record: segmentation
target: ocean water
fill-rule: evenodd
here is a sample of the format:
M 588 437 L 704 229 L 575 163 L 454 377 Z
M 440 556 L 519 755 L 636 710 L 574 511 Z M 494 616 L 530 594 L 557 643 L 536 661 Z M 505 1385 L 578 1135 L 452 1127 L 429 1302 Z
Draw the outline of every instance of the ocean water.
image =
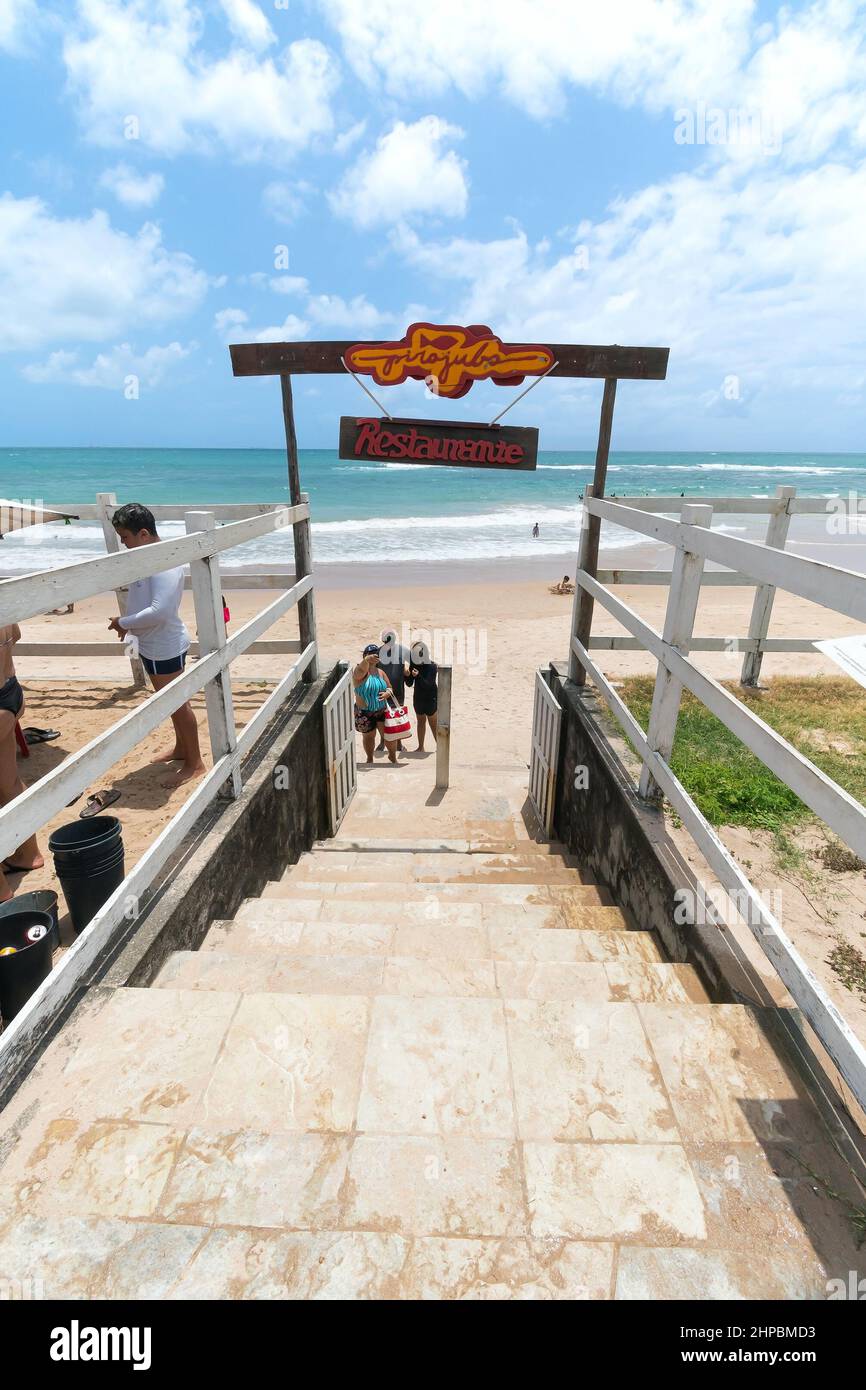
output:
M 580 523 L 582 488 L 593 478 L 594 456 L 590 451 L 540 453 L 538 470 L 530 473 L 341 460 L 334 451 L 304 450 L 299 454 L 302 485 L 311 497 L 314 560 L 324 564 L 496 560 L 575 554 Z M 74 511 L 75 502 L 93 502 L 98 491 L 113 490 L 121 501 L 139 500 L 152 503 L 285 502 L 288 497 L 285 454 L 278 450 L 58 449 L 0 448 L 0 498 L 59 505 Z M 642 494 L 768 496 L 781 483 L 792 483 L 802 496 L 827 497 L 854 491 L 866 497 L 866 454 L 612 453 L 606 482 L 608 495 Z M 9 576 L 104 554 L 101 530 L 96 523 L 54 523 L 7 536 L 0 544 L 0 572 Z M 224 555 L 224 567 L 292 563 L 291 537 L 284 533 L 259 539 Z M 632 546 L 635 537 L 619 528 L 604 526 L 602 541 L 605 551 Z M 732 515 L 717 523 L 720 530 L 752 535 L 756 523 Z M 161 526 L 164 537 L 183 532 L 182 522 Z M 537 521 L 541 537 L 534 541 L 530 532 Z

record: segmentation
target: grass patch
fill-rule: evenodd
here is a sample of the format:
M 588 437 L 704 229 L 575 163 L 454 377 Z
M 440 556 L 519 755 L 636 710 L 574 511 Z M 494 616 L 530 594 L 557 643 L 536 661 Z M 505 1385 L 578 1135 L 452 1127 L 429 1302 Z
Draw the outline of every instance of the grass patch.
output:
M 811 811 L 690 693 L 684 691 L 671 762 L 673 770 L 711 824 L 767 829 L 778 833 L 811 817 Z M 742 690 L 735 681 L 723 683 L 727 689 L 859 801 L 866 801 L 866 690 L 846 678 L 826 677 L 798 678 L 782 677 L 773 679 L 765 692 Z M 647 725 L 654 686 L 654 677 L 631 677 L 623 679 L 620 695 L 644 729 Z

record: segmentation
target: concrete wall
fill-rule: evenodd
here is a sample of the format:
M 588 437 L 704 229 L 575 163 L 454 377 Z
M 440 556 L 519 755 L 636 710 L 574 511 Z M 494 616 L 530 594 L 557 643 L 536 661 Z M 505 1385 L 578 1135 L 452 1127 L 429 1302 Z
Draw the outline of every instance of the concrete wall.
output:
M 107 985 L 149 985 L 173 950 L 197 950 L 213 921 L 232 917 L 244 899 L 258 894 L 270 879 L 278 878 L 316 839 L 329 835 L 327 782 L 325 777 L 323 702 L 343 670 L 338 666 L 316 683 L 299 685 L 272 731 L 255 767 L 245 766 L 242 797 L 219 807 L 213 820 L 187 849 L 182 863 L 105 976 Z M 274 786 L 278 768 L 287 769 L 278 779 L 287 786 Z
M 772 1004 L 772 1000 L 757 975 L 741 957 L 729 933 L 717 926 L 675 920 L 685 914 L 674 894 L 685 888 L 698 897 L 698 879 L 665 831 L 663 814 L 639 798 L 632 777 L 604 730 L 600 717 L 604 707 L 591 687 L 579 687 L 566 679 L 565 668 L 552 664 L 548 681 L 563 710 L 553 830 L 607 889 L 634 927 L 656 931 L 670 960 L 692 963 L 714 1000 Z M 587 768 L 587 789 L 575 790 L 575 772 L 580 767 Z

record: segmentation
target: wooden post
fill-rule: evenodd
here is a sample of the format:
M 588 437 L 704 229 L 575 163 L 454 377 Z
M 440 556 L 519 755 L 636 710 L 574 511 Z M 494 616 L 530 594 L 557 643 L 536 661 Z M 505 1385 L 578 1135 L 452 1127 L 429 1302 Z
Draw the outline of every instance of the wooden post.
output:
M 200 659 L 226 645 L 226 637 L 218 554 L 190 561 L 190 570 L 195 609 Z M 226 668 L 204 686 L 211 748 L 214 763 L 237 748 L 237 743 L 231 687 L 230 671 Z M 212 532 L 216 527 L 213 513 L 189 511 L 184 514 L 187 534 L 201 531 Z M 239 768 L 234 767 L 230 777 L 220 789 L 219 796 L 236 800 L 243 790 Z
M 280 377 L 286 442 L 290 503 L 294 505 L 309 501 L 308 495 L 301 491 L 300 484 L 297 443 L 294 419 L 291 376 L 283 373 Z M 296 581 L 312 573 L 311 522 L 307 520 L 293 525 L 293 531 Z M 303 596 L 298 605 L 298 619 L 302 649 L 316 640 L 316 630 L 314 588 L 309 593 Z M 304 681 L 313 682 L 319 678 L 318 650 L 303 674 Z
M 600 417 L 599 433 L 593 482 L 593 496 L 600 497 L 604 496 L 617 382 L 616 378 L 606 378 Z M 593 613 L 593 597 L 587 592 L 576 587 L 575 598 L 581 597 L 576 605 L 577 615 L 573 630 L 584 648 L 588 649 Z M 594 578 L 597 572 L 600 529 L 600 519 L 594 516 L 589 518 L 585 543 L 581 536 L 581 553 L 584 557 L 583 568 Z M 579 685 L 585 684 L 586 676 L 585 668 L 571 654 L 570 659 L 570 675 L 573 666 L 574 674 L 571 678 Z
M 704 558 L 683 547 L 676 550 L 674 559 L 663 633 L 663 639 L 684 654 L 688 655 L 700 592 Z M 682 693 L 682 683 L 659 662 L 648 726 L 647 743 L 667 762 L 671 756 Z M 682 506 L 681 521 L 685 524 L 708 527 L 712 519 L 712 506 L 687 503 Z M 639 793 L 643 798 L 660 799 L 663 793 L 644 762 L 639 783 Z
M 120 549 L 119 538 L 111 522 L 111 515 L 118 505 L 115 492 L 100 492 L 95 496 L 107 552 L 116 554 Z M 148 688 L 143 666 L 139 658 L 130 656 L 130 665 L 134 687 L 138 689 Z M 115 594 L 121 616 L 127 612 L 128 590 L 126 586 L 115 590 Z
M 762 644 L 768 633 L 776 589 L 774 585 L 764 584 L 756 587 L 748 633 L 748 637 L 758 639 L 756 648 L 745 653 L 739 682 L 744 686 L 758 687 L 763 655 Z M 785 549 L 790 520 L 789 501 L 797 494 L 793 486 L 777 486 L 776 498 L 785 502 L 770 516 L 764 544 L 777 549 Z
M 436 780 L 435 785 L 437 789 L 447 789 L 449 785 L 452 670 L 452 666 L 440 666 L 438 670 L 438 683 L 436 754 Z
M 575 590 L 572 613 L 571 634 L 572 638 L 579 636 L 581 601 L 584 594 L 579 581 L 580 572 L 585 569 L 590 558 L 589 547 L 589 525 L 591 518 L 585 504 L 595 495 L 594 484 L 587 484 L 584 489 L 583 501 L 584 505 L 577 562 L 577 572 L 575 576 Z M 580 685 L 585 683 L 585 671 L 578 659 L 570 641 L 569 646 L 569 679 Z

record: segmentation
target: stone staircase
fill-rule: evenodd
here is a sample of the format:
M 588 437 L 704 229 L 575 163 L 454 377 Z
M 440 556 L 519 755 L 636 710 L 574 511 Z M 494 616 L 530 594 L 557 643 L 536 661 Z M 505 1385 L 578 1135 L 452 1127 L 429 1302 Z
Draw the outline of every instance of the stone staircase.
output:
M 361 798 L 337 839 L 317 846 L 229 920 L 214 922 L 200 949 L 171 954 L 151 988 L 95 990 L 13 1100 L 0 1157 L 0 1268 L 6 1277 L 43 1279 L 46 1297 L 624 1299 L 825 1298 L 828 1279 L 861 1267 L 846 1206 L 863 1200 L 802 1085 L 767 1039 L 761 1009 L 710 1003 L 692 967 L 666 962 L 653 934 L 635 930 L 559 845 L 535 844 L 514 816 L 505 826 L 440 821 L 446 834 L 462 828 L 467 838 L 409 839 L 406 816 L 376 817 L 377 801 Z

